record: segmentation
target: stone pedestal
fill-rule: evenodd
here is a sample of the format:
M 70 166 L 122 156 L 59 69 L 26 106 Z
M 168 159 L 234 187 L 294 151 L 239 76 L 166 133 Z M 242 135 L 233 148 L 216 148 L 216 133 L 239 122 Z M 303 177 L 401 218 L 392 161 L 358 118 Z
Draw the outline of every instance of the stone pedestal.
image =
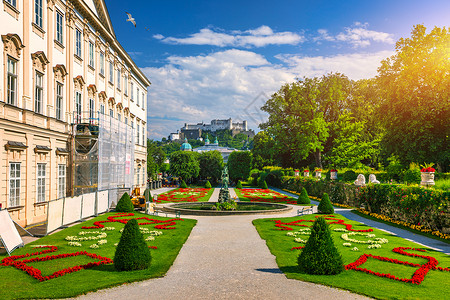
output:
M 338 172 L 336 171 L 331 171 L 330 174 L 330 179 L 333 180 L 337 180 L 338 177 L 337 176 Z
M 309 172 L 303 172 L 304 177 L 309 177 Z
M 435 185 L 434 178 L 434 172 L 421 172 L 421 184 L 422 186 L 426 186 Z

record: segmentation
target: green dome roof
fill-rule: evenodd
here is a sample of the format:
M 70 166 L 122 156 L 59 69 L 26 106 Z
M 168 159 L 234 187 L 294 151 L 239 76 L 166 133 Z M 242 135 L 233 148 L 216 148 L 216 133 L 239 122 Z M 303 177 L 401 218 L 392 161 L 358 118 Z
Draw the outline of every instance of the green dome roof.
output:
M 216 136 L 215 139 L 214 144 L 217 145 L 218 145 L 218 140 Z
M 209 144 L 210 142 L 209 137 L 208 139 L 208 135 L 207 135 L 205 140 L 205 144 Z
M 181 145 L 180 150 L 185 151 L 190 151 L 192 150 L 192 146 L 188 143 L 187 138 L 185 138 L 185 142 Z

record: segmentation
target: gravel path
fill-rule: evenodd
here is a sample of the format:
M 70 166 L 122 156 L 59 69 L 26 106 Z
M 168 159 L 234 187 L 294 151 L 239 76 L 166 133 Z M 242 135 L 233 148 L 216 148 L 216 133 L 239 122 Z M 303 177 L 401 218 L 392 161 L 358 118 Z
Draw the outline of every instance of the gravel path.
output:
M 118 287 L 103 290 L 78 297 L 78 299 L 142 299 L 146 298 L 157 299 L 313 299 L 366 299 L 365 297 L 337 289 L 296 280 L 287 279 L 279 269 L 273 256 L 251 222 L 256 216 L 239 216 L 203 217 L 195 216 L 198 222 L 166 276 L 162 278 L 154 279 L 128 284 Z M 275 217 L 275 215 L 263 215 L 262 218 Z M 292 213 L 281 216 L 288 216 Z

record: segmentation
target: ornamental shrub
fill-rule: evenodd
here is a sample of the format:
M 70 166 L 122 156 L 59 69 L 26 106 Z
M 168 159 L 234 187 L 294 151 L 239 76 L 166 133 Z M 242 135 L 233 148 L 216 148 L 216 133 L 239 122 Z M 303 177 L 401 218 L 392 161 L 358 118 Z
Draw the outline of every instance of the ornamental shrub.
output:
M 303 187 L 300 195 L 299 196 L 297 200 L 297 204 L 311 204 L 310 199 L 307 192 L 305 188 Z
M 125 271 L 140 270 L 148 268 L 151 263 L 151 254 L 142 234 L 140 232 L 138 223 L 136 219 L 131 219 L 126 224 L 116 250 L 114 258 L 114 265 L 117 271 Z
M 210 182 L 208 180 L 205 184 L 205 188 L 211 188 L 212 187 Z
M 183 179 L 180 184 L 180 188 L 187 188 L 187 185 Z
M 320 217 L 315 220 L 310 236 L 304 248 L 298 258 L 298 265 L 300 270 L 308 274 L 319 275 L 333 275 L 341 273 L 344 270 L 342 257 L 334 244 L 329 227 L 324 217 Z
M 356 180 L 357 179 L 357 175 L 354 170 L 349 170 L 345 172 L 344 173 L 342 176 L 342 181 L 347 182 L 352 182 Z
M 237 189 L 242 189 L 242 184 L 240 180 L 239 180 L 236 186 Z
M 268 186 L 265 180 L 261 180 L 263 181 L 260 181 L 260 186 L 259 187 L 263 189 L 268 189 Z
M 320 202 L 318 206 L 318 210 L 320 213 L 327 214 L 332 214 L 334 213 L 334 209 L 327 193 L 324 193 Z
M 134 211 L 134 207 L 130 198 L 129 194 L 125 192 L 120 199 L 117 204 L 115 210 L 117 212 L 132 212 Z

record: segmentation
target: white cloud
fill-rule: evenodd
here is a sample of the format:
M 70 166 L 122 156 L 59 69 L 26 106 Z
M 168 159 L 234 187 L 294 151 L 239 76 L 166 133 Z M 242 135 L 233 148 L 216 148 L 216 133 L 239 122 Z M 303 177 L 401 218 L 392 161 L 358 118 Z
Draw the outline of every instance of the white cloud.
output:
M 197 33 L 192 34 L 188 37 L 183 38 L 169 37 L 165 37 L 159 34 L 153 36 L 158 39 L 166 43 L 172 44 L 193 45 L 209 45 L 221 47 L 263 47 L 269 45 L 297 45 L 305 40 L 303 36 L 293 32 L 275 32 L 269 27 L 264 25 L 257 28 L 244 31 L 232 31 L 227 33 L 222 30 L 214 30 L 207 28 L 203 28 Z
M 311 57 L 307 57 L 296 55 L 279 55 L 275 57 L 281 60 L 279 64 L 270 63 L 264 56 L 250 51 L 232 49 L 204 55 L 184 57 L 178 56 L 170 56 L 166 65 L 158 68 L 150 67 L 142 69 L 151 81 L 152 85 L 149 89 L 148 123 L 149 137 L 155 139 L 167 137 L 170 132 L 175 132 L 186 123 L 209 122 L 213 119 L 220 118 L 232 118 L 236 120 L 248 119 L 250 128 L 255 129 L 264 116 L 259 109 L 269 97 L 285 83 L 294 81 L 295 78 L 320 76 L 332 71 L 344 73 L 352 79 L 369 78 L 374 76 L 381 60 L 393 54 L 390 50 L 369 54 L 357 54 Z
M 371 45 L 371 41 L 382 43 L 391 44 L 395 43 L 393 35 L 388 33 L 375 31 L 367 29 L 369 23 L 365 23 L 355 22 L 355 27 L 351 28 L 349 27 L 345 28 L 345 32 L 341 32 L 336 36 L 336 40 L 347 42 L 353 45 L 355 48 L 360 47 L 366 47 Z

